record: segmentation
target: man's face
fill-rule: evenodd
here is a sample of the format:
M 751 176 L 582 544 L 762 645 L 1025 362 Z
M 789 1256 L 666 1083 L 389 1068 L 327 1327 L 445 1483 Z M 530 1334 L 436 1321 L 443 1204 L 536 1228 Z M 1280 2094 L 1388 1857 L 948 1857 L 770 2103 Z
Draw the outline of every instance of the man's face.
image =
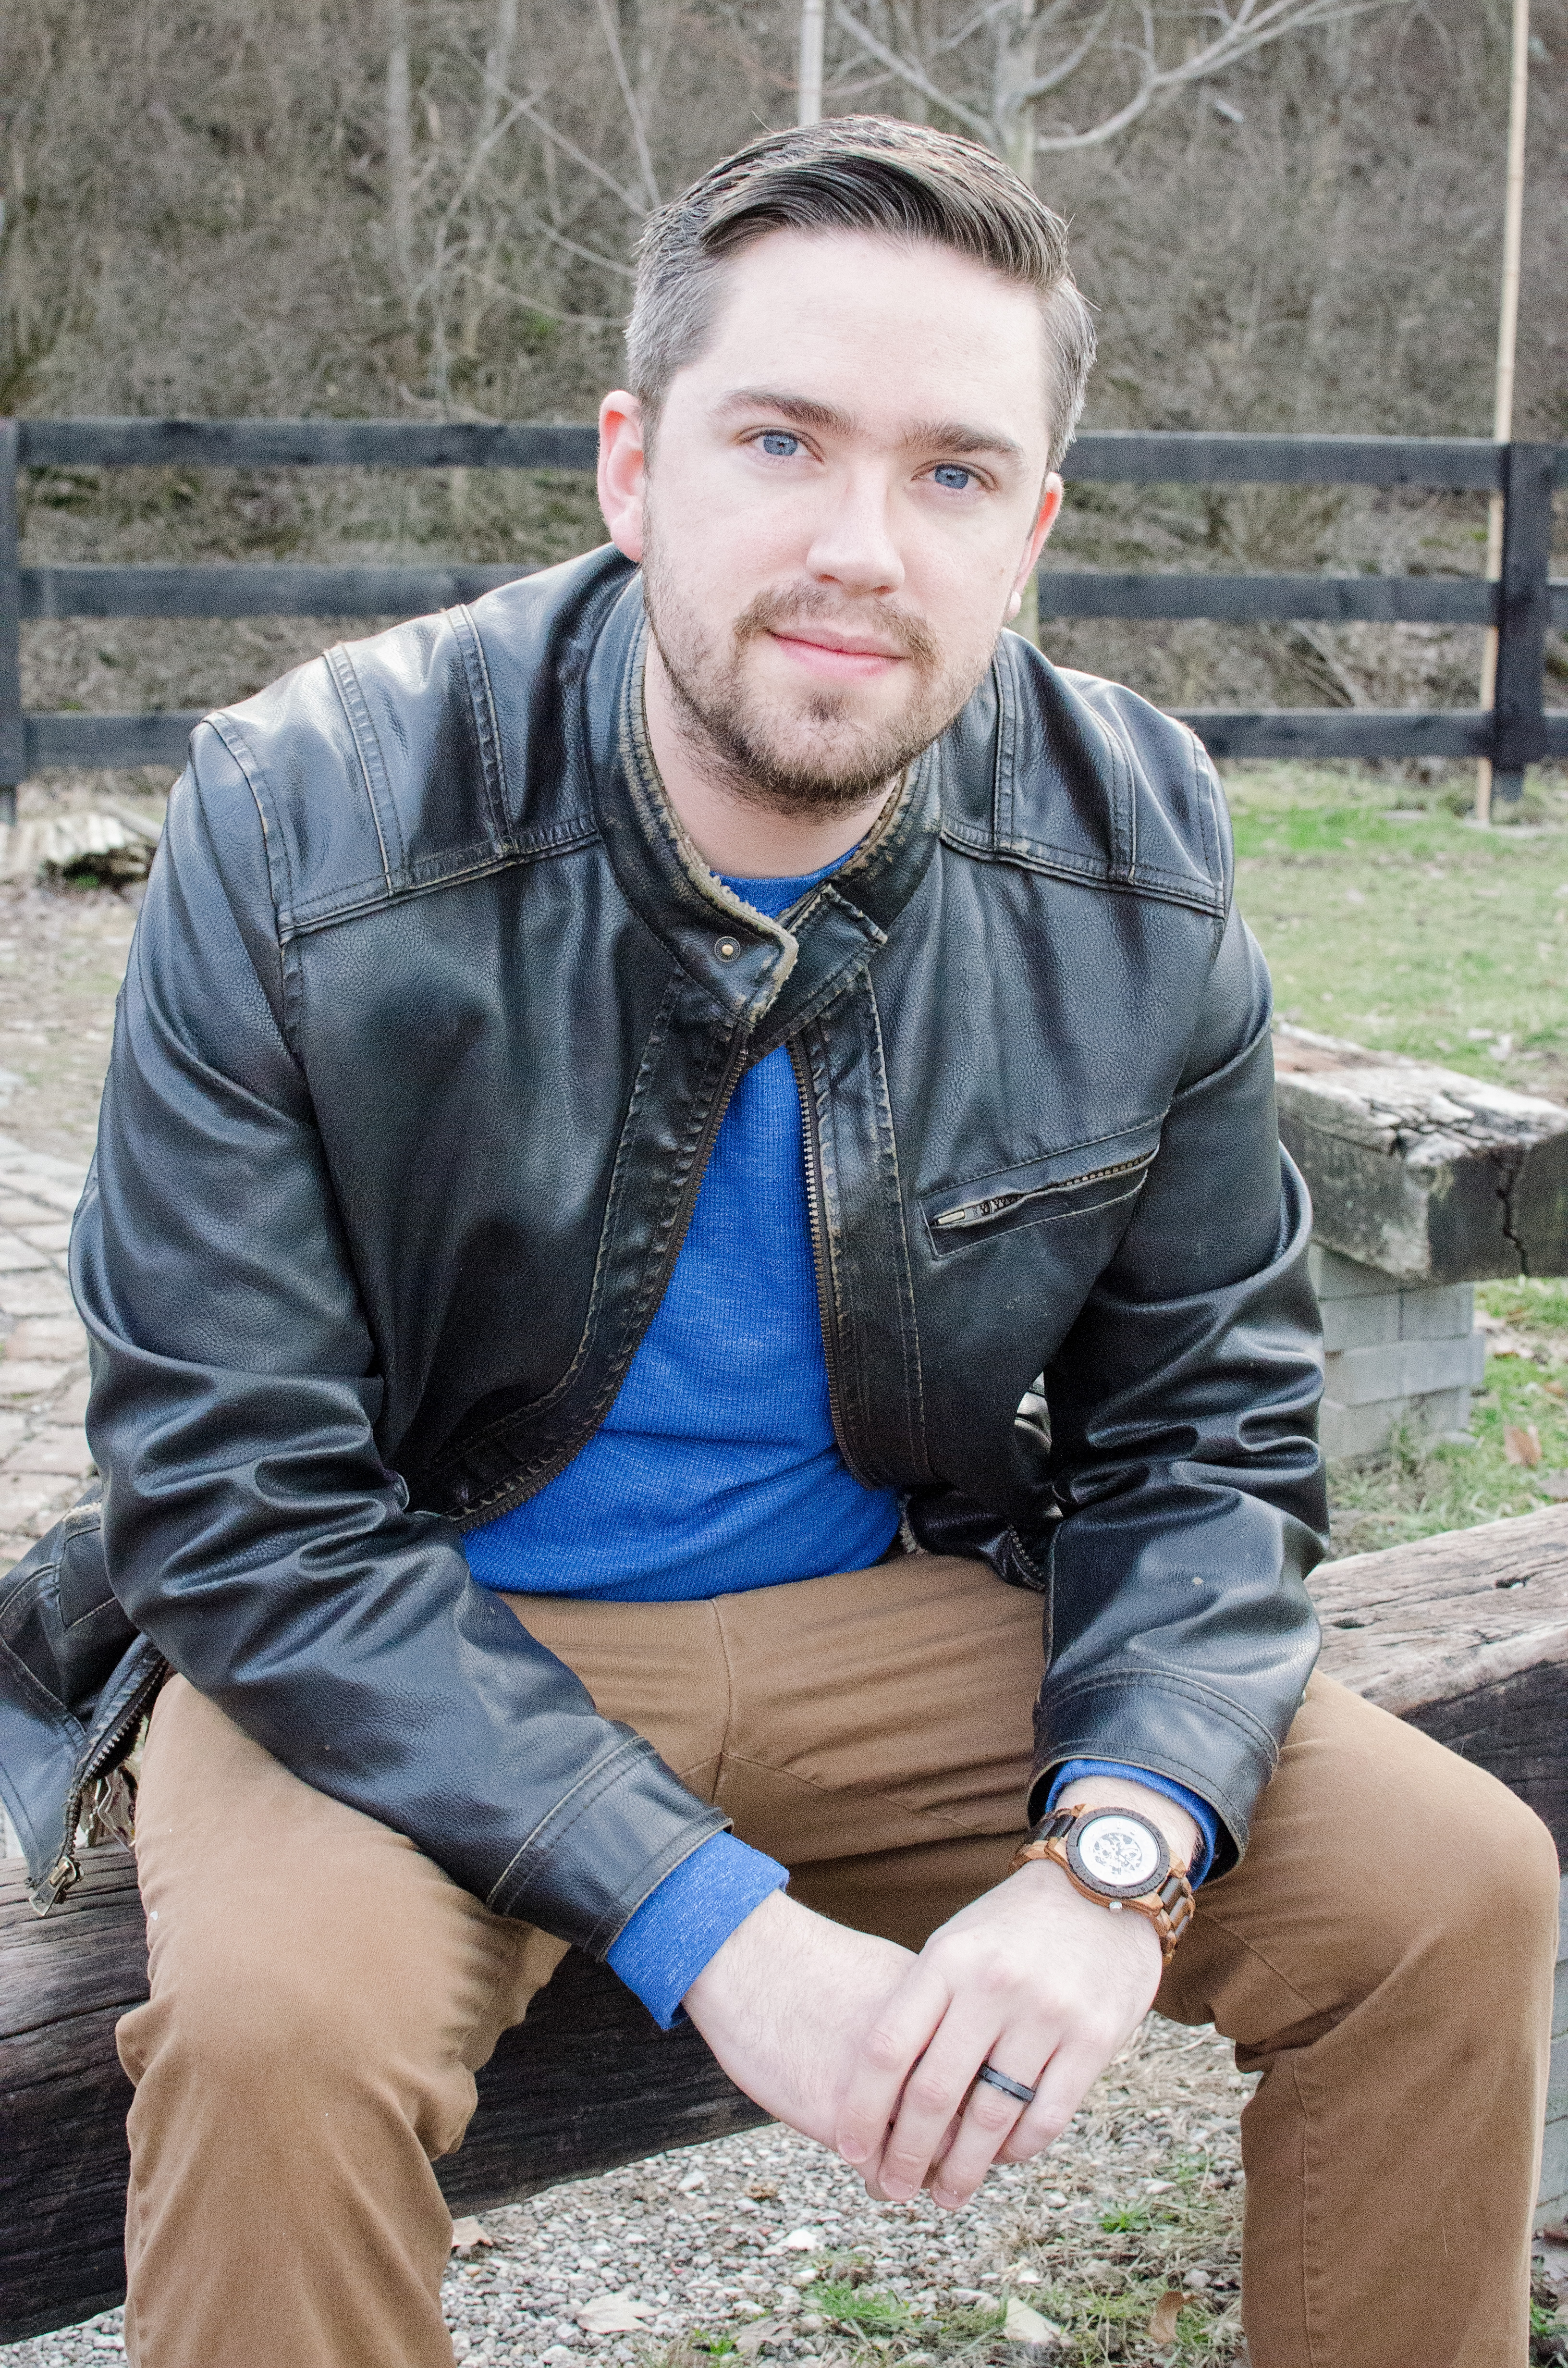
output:
M 684 732 L 736 792 L 785 812 L 822 812 L 860 802 L 943 731 L 979 681 L 1061 495 L 1059 480 L 1047 478 L 1046 371 L 1038 298 L 949 250 L 855 233 L 768 233 L 727 266 L 716 328 L 703 354 L 675 375 L 658 422 L 654 457 L 643 474 L 632 398 L 607 402 L 600 495 L 617 543 L 643 564 L 649 618 Z

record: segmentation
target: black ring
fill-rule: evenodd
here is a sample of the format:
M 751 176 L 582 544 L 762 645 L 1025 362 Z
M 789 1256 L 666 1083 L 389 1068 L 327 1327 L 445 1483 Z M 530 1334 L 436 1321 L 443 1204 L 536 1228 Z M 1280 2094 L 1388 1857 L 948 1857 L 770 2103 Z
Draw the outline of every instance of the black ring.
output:
M 1010 2098 L 1026 2105 L 1032 2103 L 1037 2096 L 1037 2089 L 1016 2080 L 1004 2074 L 989 2064 L 982 2066 L 975 2077 L 978 2082 L 985 2082 Z

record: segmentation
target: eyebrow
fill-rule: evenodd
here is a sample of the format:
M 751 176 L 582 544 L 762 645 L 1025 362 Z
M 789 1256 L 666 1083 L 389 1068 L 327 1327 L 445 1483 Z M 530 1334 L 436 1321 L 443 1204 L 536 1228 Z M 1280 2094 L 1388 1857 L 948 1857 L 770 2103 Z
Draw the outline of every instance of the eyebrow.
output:
M 803 427 L 841 434 L 851 433 L 856 424 L 853 416 L 835 407 L 806 397 L 764 387 L 734 390 L 723 397 L 717 407 L 720 416 L 752 410 L 767 410 Z M 1027 458 L 1019 444 L 997 429 L 960 420 L 914 422 L 901 439 L 905 446 L 971 455 L 990 454 L 1019 463 Z

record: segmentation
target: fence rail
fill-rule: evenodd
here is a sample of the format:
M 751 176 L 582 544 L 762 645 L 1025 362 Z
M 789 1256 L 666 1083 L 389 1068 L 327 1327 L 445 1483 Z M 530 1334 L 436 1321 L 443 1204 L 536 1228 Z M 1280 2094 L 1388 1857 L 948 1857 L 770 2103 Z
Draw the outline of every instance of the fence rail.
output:
M 1494 702 L 1488 710 L 1268 709 L 1182 712 L 1217 757 L 1490 757 L 1497 798 L 1518 798 L 1527 764 L 1568 756 L 1568 712 L 1545 708 L 1546 633 L 1568 626 L 1568 584 L 1550 578 L 1553 494 L 1568 478 L 1568 446 L 1460 439 L 1100 431 L 1078 438 L 1063 472 L 1076 482 L 1335 484 L 1501 494 L 1505 518 L 1501 580 L 1420 575 L 1131 573 L 1040 566 L 1038 586 L 1041 617 L 1405 622 L 1495 626 L 1500 639 Z M 529 571 L 504 564 L 369 566 L 261 564 L 21 565 L 17 543 L 17 472 L 39 467 L 303 467 L 593 469 L 597 431 L 576 425 L 303 420 L 0 420 L 0 821 L 14 818 L 16 783 L 46 767 L 178 766 L 199 711 L 131 714 L 24 712 L 19 697 L 19 629 L 24 620 L 72 617 L 404 616 L 467 600 Z

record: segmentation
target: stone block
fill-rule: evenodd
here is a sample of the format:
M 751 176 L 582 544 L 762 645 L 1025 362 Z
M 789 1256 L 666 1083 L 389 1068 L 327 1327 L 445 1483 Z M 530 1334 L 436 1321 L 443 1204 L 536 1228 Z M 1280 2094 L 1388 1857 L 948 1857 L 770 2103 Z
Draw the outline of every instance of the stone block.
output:
M 1315 1236 L 1322 1247 L 1403 1281 L 1442 1282 L 1568 1272 L 1568 1110 L 1540 1098 L 1515 1093 L 1440 1066 L 1403 1059 L 1282 1025 L 1275 1036 L 1280 1136 L 1304 1175 L 1313 1201 Z
M 35 1516 L 51 1507 L 60 1493 L 61 1485 L 58 1479 L 50 1476 L 0 1473 L 0 1532 L 28 1531 Z
M 90 1379 L 85 1373 L 80 1373 L 69 1383 L 66 1388 L 52 1404 L 50 1410 L 53 1420 L 78 1425 L 85 1423 L 90 1389 Z
M 74 1314 L 70 1289 L 63 1274 L 51 1267 L 40 1271 L 0 1274 L 0 1310 L 14 1316 Z
M 1536 2221 L 1536 2226 L 1561 2225 L 1568 2200 L 1568 2114 L 1547 2120 Z
M 1385 1287 L 1379 1292 L 1320 1301 L 1325 1350 L 1331 1353 L 1397 1343 L 1401 1338 L 1401 1293 L 1384 1276 L 1380 1279 Z
M 1325 1395 L 1347 1407 L 1396 1399 L 1409 1400 L 1457 1389 L 1480 1387 L 1484 1370 L 1484 1336 L 1472 1332 L 1460 1338 L 1407 1339 L 1331 1353 L 1325 1363 Z
M 26 1222 L 14 1229 L 36 1248 L 59 1255 L 65 1253 L 69 1247 L 71 1230 L 70 1220 L 55 1216 L 45 1222 Z
M 1474 1290 L 1471 1284 L 1454 1284 L 1446 1286 L 1405 1287 L 1400 1292 L 1400 1338 L 1408 1341 L 1469 1338 L 1474 1329 Z
M 40 1358 L 53 1361 L 83 1362 L 86 1355 L 86 1335 L 78 1318 L 73 1315 L 26 1316 L 19 1319 L 5 1345 L 6 1355 L 19 1358 Z
M 1397 1397 L 1348 1406 L 1326 1395 L 1320 1410 L 1320 1439 L 1324 1455 L 1331 1460 L 1369 1457 L 1383 1452 L 1396 1425 L 1408 1420 L 1437 1437 L 1465 1430 L 1469 1425 L 1471 1392 L 1461 1387 L 1413 1399 Z
M 0 1229 L 0 1275 L 51 1267 L 55 1263 L 48 1252 L 11 1232 Z
M 51 1425 L 42 1429 L 17 1447 L 4 1460 L 4 1472 L 85 1479 L 93 1469 L 91 1453 L 85 1436 L 80 1428 Z
M 68 1379 L 70 1369 L 62 1363 L 7 1357 L 0 1360 L 0 1398 L 40 1395 L 51 1393 Z
M 1319 1303 L 1374 1294 L 1387 1294 L 1392 1287 L 1388 1273 L 1354 1258 L 1340 1255 L 1314 1237 L 1309 1248 L 1309 1276 Z

